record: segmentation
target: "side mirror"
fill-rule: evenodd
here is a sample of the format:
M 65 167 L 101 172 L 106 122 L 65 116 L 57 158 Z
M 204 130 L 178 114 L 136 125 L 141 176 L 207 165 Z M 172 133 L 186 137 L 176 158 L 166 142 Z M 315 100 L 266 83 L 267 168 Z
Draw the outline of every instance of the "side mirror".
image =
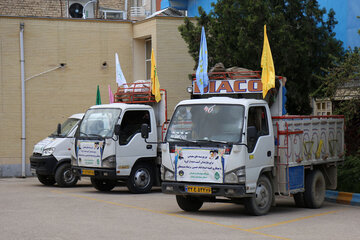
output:
M 120 134 L 120 126 L 121 125 L 117 124 L 116 123 L 114 131 L 115 135 L 119 136 Z
M 148 124 L 145 123 L 141 125 L 141 137 L 145 139 L 147 139 L 149 136 L 149 128 Z
M 60 135 L 61 133 L 61 125 L 62 124 L 58 123 L 57 128 L 57 135 Z

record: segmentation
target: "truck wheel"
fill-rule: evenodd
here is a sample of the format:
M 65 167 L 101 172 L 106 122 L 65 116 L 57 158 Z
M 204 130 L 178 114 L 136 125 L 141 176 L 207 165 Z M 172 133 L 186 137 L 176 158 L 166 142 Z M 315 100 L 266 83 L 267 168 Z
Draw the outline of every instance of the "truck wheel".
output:
M 194 212 L 199 210 L 202 207 L 203 203 L 204 202 L 195 197 L 189 196 L 176 195 L 176 198 L 178 205 L 182 210 L 190 212 Z
M 306 175 L 304 197 L 306 206 L 310 208 L 320 208 L 324 202 L 326 186 L 324 177 L 321 171 L 317 170 L 313 170 L 310 174 Z
M 50 175 L 45 175 L 37 174 L 38 180 L 43 184 L 47 186 L 51 186 L 55 184 L 55 182 L 56 182 L 54 177 Z
M 91 182 L 94 188 L 100 191 L 104 192 L 108 192 L 112 190 L 116 185 L 116 181 L 107 179 L 99 179 L 92 177 L 91 178 Z
M 302 208 L 306 207 L 304 196 L 304 193 L 303 192 L 299 192 L 293 195 L 293 196 L 295 203 L 296 207 Z
M 60 187 L 70 187 L 76 185 L 77 182 L 79 178 L 72 172 L 70 163 L 63 163 L 63 164 L 59 166 L 56 170 L 55 175 L 55 179 L 57 183 Z
M 135 165 L 132 170 L 129 178 L 127 181 L 127 186 L 130 192 L 135 193 L 145 193 L 150 192 L 153 185 L 154 179 L 154 175 L 152 166 L 148 164 L 141 163 Z
M 270 181 L 266 176 L 262 175 L 259 179 L 257 185 L 254 196 L 249 198 L 245 198 L 245 207 L 248 213 L 252 215 L 258 216 L 267 214 L 271 207 L 273 199 L 273 192 L 272 185 Z

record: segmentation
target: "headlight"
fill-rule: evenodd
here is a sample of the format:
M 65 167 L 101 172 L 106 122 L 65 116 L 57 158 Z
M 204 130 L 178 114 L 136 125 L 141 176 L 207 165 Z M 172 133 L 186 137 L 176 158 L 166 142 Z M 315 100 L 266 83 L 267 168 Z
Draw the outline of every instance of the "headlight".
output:
M 245 167 L 240 167 L 242 168 L 239 168 L 226 174 L 225 177 L 225 183 L 244 183 L 246 179 L 245 171 Z
M 174 172 L 168 169 L 162 165 L 160 170 L 161 172 L 161 177 L 163 181 L 173 181 L 175 180 L 174 176 Z
M 52 153 L 56 150 L 55 149 L 54 147 L 50 148 L 47 148 L 43 149 L 42 155 L 44 156 L 48 156 L 52 154 L 54 154 Z
M 233 172 L 230 173 L 225 175 L 225 183 L 238 183 L 237 175 Z
M 116 164 L 116 158 L 113 154 L 113 156 L 110 156 L 103 160 L 102 163 L 102 167 L 107 168 L 115 168 Z

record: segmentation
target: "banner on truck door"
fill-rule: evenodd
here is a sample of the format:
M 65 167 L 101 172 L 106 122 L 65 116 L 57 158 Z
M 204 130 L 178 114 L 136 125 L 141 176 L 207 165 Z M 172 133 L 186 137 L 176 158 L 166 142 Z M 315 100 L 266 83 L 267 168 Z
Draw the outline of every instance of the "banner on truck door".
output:
M 175 175 L 177 181 L 200 182 L 223 183 L 224 173 L 225 149 L 207 149 L 185 148 L 177 147 L 175 151 Z
M 204 94 L 230 94 L 253 93 L 262 93 L 262 86 L 261 79 L 230 79 L 226 80 L 211 80 L 209 81 L 209 85 L 205 88 L 204 89 Z M 193 94 L 200 94 L 200 91 L 198 86 L 197 85 L 196 81 L 193 81 Z
M 79 140 L 77 143 L 77 158 L 79 166 L 92 167 L 101 167 L 101 163 L 103 150 L 104 143 L 100 141 L 83 141 Z

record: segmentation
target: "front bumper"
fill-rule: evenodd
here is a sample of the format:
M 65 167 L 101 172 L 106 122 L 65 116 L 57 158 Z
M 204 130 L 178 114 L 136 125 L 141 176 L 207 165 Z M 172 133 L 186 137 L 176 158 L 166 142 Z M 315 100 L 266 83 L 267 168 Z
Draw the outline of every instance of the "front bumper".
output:
M 72 166 L 73 172 L 78 176 L 92 177 L 101 178 L 117 179 L 120 177 L 117 177 L 115 167 L 114 169 L 100 168 L 93 168 L 76 166 Z
M 209 196 L 213 196 L 236 197 L 243 197 L 247 196 L 246 193 L 246 189 L 244 184 L 235 185 L 227 184 L 215 184 L 203 183 L 205 184 L 199 183 L 195 183 L 175 182 L 162 182 L 162 192 L 167 194 L 184 195 L 188 195 Z M 191 193 L 186 191 L 187 186 L 210 187 L 211 189 L 211 193 Z
M 31 168 L 36 170 L 36 174 L 47 175 L 53 175 L 54 173 L 54 171 L 58 161 L 57 160 L 54 156 L 50 155 L 51 156 L 32 155 L 31 157 L 30 155 L 30 164 Z

